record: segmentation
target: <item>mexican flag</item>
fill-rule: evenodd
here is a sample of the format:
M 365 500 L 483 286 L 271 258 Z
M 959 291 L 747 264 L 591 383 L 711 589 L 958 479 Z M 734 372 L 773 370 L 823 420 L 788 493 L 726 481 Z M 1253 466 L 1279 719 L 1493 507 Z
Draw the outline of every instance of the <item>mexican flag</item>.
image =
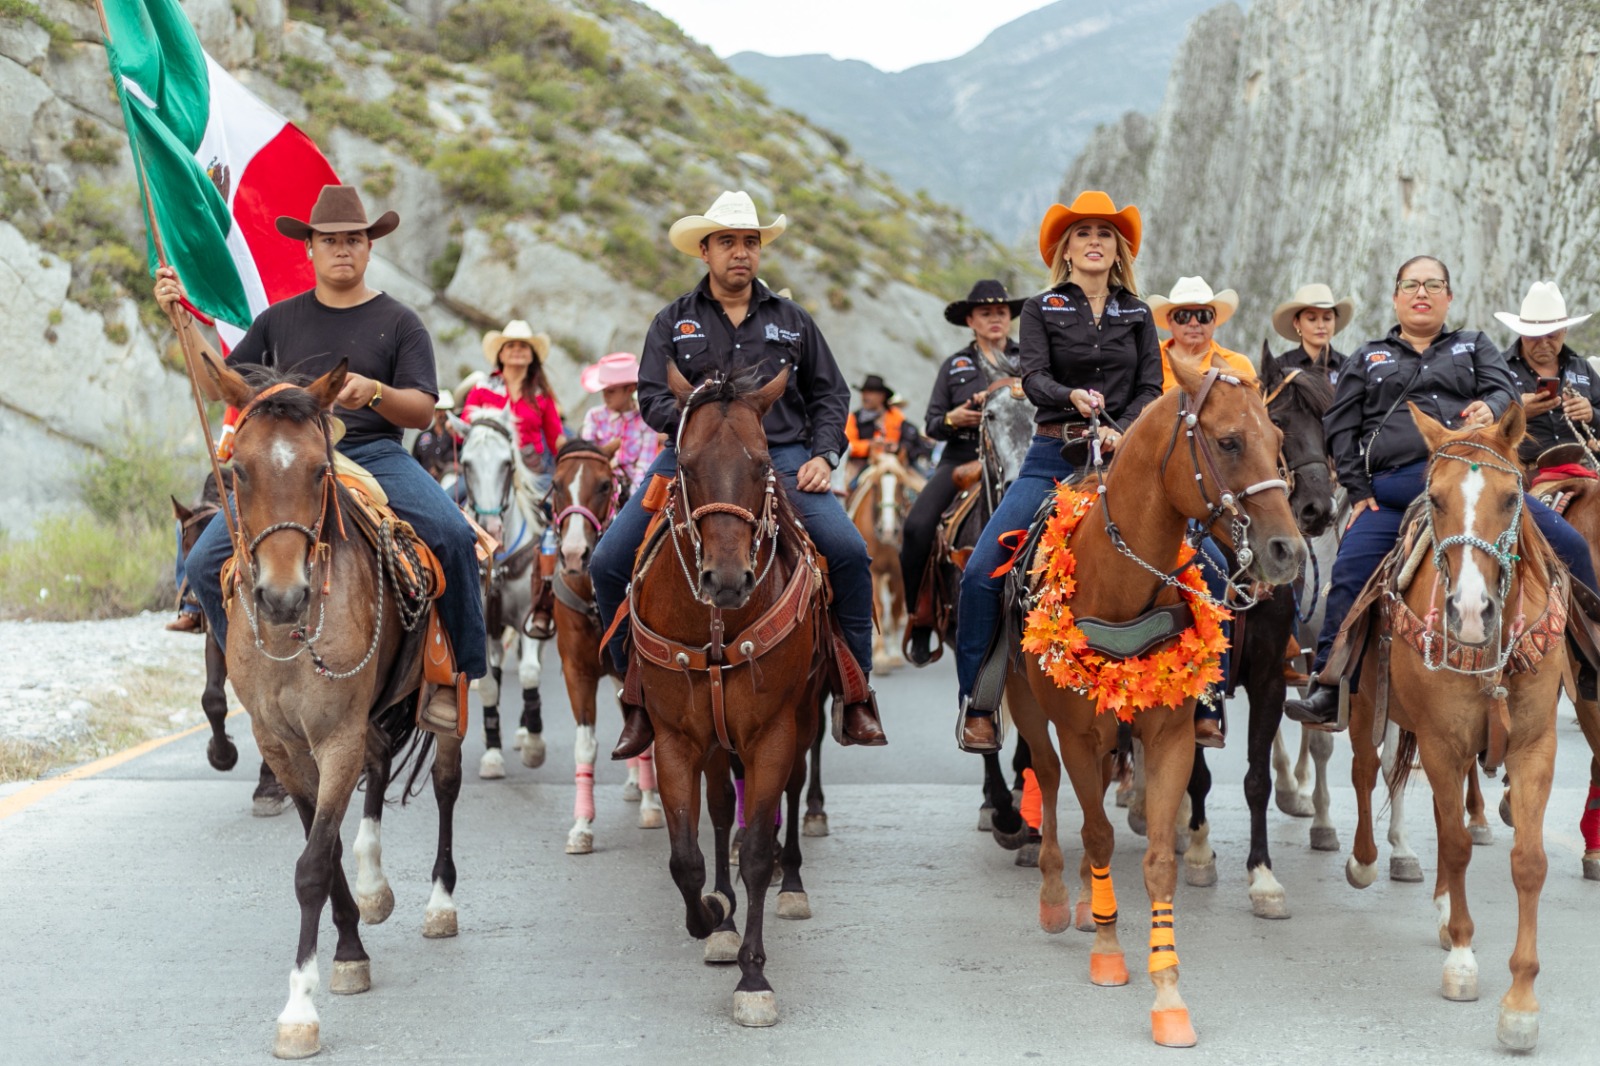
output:
M 194 307 L 215 320 L 225 344 L 235 345 L 254 316 L 270 304 L 311 288 L 316 281 L 302 246 L 276 232 L 274 221 L 279 214 L 306 218 L 323 185 L 339 181 L 329 163 L 308 137 L 248 90 L 205 53 L 178 0 L 102 0 L 107 55 L 142 185 L 152 274 L 158 264 L 157 229 L 169 263 L 176 268 Z

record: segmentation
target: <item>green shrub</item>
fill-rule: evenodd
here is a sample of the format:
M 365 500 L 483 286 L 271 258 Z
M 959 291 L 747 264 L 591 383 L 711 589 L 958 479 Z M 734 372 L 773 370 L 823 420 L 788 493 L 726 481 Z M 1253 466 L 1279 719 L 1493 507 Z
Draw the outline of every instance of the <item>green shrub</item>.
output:
M 459 142 L 440 151 L 430 164 L 445 190 L 465 202 L 498 209 L 509 209 L 517 206 L 524 198 L 514 179 L 520 164 L 520 156 L 503 150 Z
M 456 62 L 472 62 L 496 55 L 515 54 L 531 59 L 548 52 L 558 52 L 576 66 L 599 70 L 609 66 L 610 38 L 605 29 L 591 19 L 561 9 L 546 0 L 471 0 L 452 9 L 437 25 L 439 49 L 444 58 Z
M 441 291 L 447 288 L 454 276 L 463 252 L 463 246 L 459 240 L 451 240 L 446 246 L 442 254 L 429 264 L 430 281 L 435 291 Z
M 132 524 L 167 528 L 171 518 L 170 495 L 182 500 L 192 499 L 200 482 L 199 463 L 188 456 L 177 454 L 169 443 L 145 434 L 129 431 L 123 433 L 111 447 L 82 466 L 78 473 L 77 486 L 83 503 L 93 517 L 109 527 Z
M 17 19 L 32 21 L 46 31 L 50 37 L 53 48 L 71 44 L 73 37 L 69 27 L 46 16 L 37 5 L 26 0 L 0 0 L 0 18 Z
M 0 614 L 50 620 L 72 620 L 113 617 L 169 606 L 175 546 L 169 503 L 166 521 L 158 527 L 137 521 L 112 522 L 82 511 L 50 518 L 40 524 L 33 539 L 6 538 L 0 541 Z
M 73 128 L 74 136 L 63 147 L 63 154 L 70 160 L 77 163 L 102 166 L 114 164 L 119 156 L 119 145 L 104 134 L 99 124 L 90 119 L 79 117 L 74 120 Z

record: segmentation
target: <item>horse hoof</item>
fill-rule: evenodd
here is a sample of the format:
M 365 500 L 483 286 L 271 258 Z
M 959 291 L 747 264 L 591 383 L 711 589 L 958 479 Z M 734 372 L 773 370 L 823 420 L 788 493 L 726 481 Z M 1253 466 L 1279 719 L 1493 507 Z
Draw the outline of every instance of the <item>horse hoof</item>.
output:
M 362 922 L 371 925 L 380 924 L 389 918 L 394 910 L 395 898 L 391 887 L 385 882 L 380 891 L 370 895 L 357 895 L 357 902 Z
M 1188 1010 L 1184 1008 L 1165 1010 L 1152 1010 L 1151 1015 L 1153 1041 L 1162 1047 L 1194 1047 L 1197 1043 L 1197 1035 L 1191 1023 Z
M 1585 853 L 1582 866 L 1584 880 L 1600 881 L 1600 852 Z
M 218 738 L 214 736 L 207 746 L 207 755 L 208 761 L 212 768 L 220 772 L 227 772 L 232 770 L 237 763 L 238 757 L 237 747 L 228 738 Z
M 978 821 L 978 831 L 983 832 L 990 832 L 993 828 L 993 808 L 986 803 L 980 810 Z
M 280 815 L 291 806 L 292 802 L 286 793 L 275 793 L 253 796 L 251 813 L 253 817 L 262 818 L 274 817 Z
M 665 824 L 663 810 L 658 806 L 641 806 L 638 817 L 638 827 L 642 829 L 656 829 L 663 828 Z
M 1090 979 L 1092 984 L 1102 987 L 1115 987 L 1124 986 L 1129 983 L 1129 974 L 1123 953 L 1090 953 Z
M 1419 883 L 1423 881 L 1423 872 L 1418 858 L 1414 856 L 1391 856 L 1389 874 L 1391 881 L 1406 883 Z
M 828 816 L 824 813 L 805 815 L 802 824 L 802 836 L 816 838 L 829 836 Z
M 593 834 L 589 832 L 580 832 L 569 836 L 565 848 L 566 855 L 581 855 L 590 854 L 594 851 L 593 842 Z
M 1143 811 L 1130 807 L 1127 819 L 1130 830 L 1141 836 L 1146 836 L 1148 827 L 1147 820 Z
M 529 731 L 524 727 L 519 727 L 515 734 L 512 746 L 514 750 L 521 751 L 521 750 L 526 739 L 529 735 Z
M 1476 969 L 1469 970 L 1453 968 L 1447 964 L 1443 972 L 1441 989 L 1443 998 L 1451 1001 L 1462 1002 L 1476 1001 L 1479 997 L 1478 976 Z
M 1116 790 L 1114 796 L 1114 805 L 1118 808 L 1126 809 L 1130 806 L 1132 795 L 1132 788 L 1119 786 Z
M 804 891 L 796 892 L 783 891 L 778 893 L 776 905 L 776 914 L 778 918 L 790 920 L 806 920 L 812 918 L 812 913 L 807 895 Z
M 1053 935 L 1062 933 L 1072 926 L 1073 912 L 1069 903 L 1065 902 L 1053 904 L 1041 901 L 1039 911 L 1039 920 L 1041 928 L 1045 933 Z
M 1193 887 L 1211 887 L 1216 885 L 1218 878 L 1216 863 L 1214 859 L 1204 864 L 1192 864 L 1187 862 L 1183 863 L 1184 869 L 1185 883 Z
M 458 923 L 457 912 L 453 909 L 448 910 L 428 910 L 425 914 L 423 937 L 431 939 L 451 938 L 458 935 Z
M 1174 844 L 1174 855 L 1184 855 L 1189 850 L 1193 842 L 1193 832 L 1185 825 L 1175 833 Z
M 1039 841 L 1029 841 L 1017 851 L 1015 862 L 1016 866 L 1028 868 L 1037 868 L 1039 861 L 1040 845 Z
M 735 991 L 734 996 L 734 1019 L 738 1024 L 749 1027 L 766 1027 L 777 1023 L 778 1017 L 775 995 L 772 991 L 754 992 Z
M 1259 918 L 1273 920 L 1281 920 L 1290 918 L 1285 896 L 1281 891 L 1276 893 L 1261 895 L 1254 895 L 1250 896 L 1253 915 Z
M 506 777 L 504 753 L 498 748 L 490 748 L 485 750 L 481 758 L 478 773 L 479 779 L 490 780 L 502 779 Z
M 371 988 L 371 980 L 370 959 L 345 961 L 335 961 L 329 989 L 332 994 L 341 995 L 352 995 L 368 992 Z
M 275 1057 L 282 1059 L 302 1059 L 316 1055 L 320 1050 L 320 1028 L 318 1022 L 298 1023 L 281 1023 L 277 1024 L 277 1033 L 273 1053 Z
M 1364 889 L 1371 886 L 1376 878 L 1376 866 L 1360 863 L 1352 856 L 1347 859 L 1346 868 L 1347 882 L 1356 889 Z
M 1314 813 L 1314 807 L 1309 797 L 1293 790 L 1287 791 L 1275 790 L 1275 804 L 1281 812 L 1287 815 L 1298 818 L 1311 817 Z
M 544 764 L 546 757 L 546 744 L 541 734 L 529 733 L 521 742 L 521 761 L 526 768 L 538 768 Z
M 1091 902 L 1087 900 L 1080 900 L 1075 909 L 1075 927 L 1078 931 L 1087 932 L 1093 932 L 1097 929 L 1093 918 Z
M 1004 850 L 1015 851 L 1022 848 L 1028 841 L 1029 827 L 1019 818 L 1017 831 L 1009 833 L 1004 831 L 997 825 L 990 831 L 995 842 Z
M 742 942 L 740 934 L 735 930 L 719 930 L 712 933 L 705 942 L 703 953 L 703 961 L 708 964 L 724 964 L 737 962 Z
M 1340 845 L 1336 828 L 1332 826 L 1312 826 L 1310 832 L 1310 847 L 1314 850 L 1331 852 L 1340 850 Z
M 1494 841 L 1492 828 L 1486 824 L 1475 824 L 1469 826 L 1469 832 L 1472 844 L 1476 846 L 1484 846 L 1491 845 Z
M 1510 802 L 1509 789 L 1503 792 L 1498 807 L 1498 813 L 1503 823 L 1508 827 L 1514 828 L 1514 824 Z
M 630 780 L 625 783 L 622 795 L 623 801 L 633 803 L 642 801 L 642 792 L 637 782 Z
M 1497 1038 L 1502 1045 L 1509 1049 L 1519 1051 L 1532 1051 L 1537 1043 L 1539 1023 L 1539 1011 L 1514 1011 L 1502 1006 L 1497 1027 Z

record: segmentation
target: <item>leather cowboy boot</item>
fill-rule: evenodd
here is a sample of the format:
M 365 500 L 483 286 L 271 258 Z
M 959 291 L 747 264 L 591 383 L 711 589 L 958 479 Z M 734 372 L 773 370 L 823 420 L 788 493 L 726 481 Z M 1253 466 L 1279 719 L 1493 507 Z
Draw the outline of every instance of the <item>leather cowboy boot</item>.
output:
M 1284 715 L 1291 720 L 1311 727 L 1333 732 L 1343 731 L 1338 723 L 1339 709 L 1339 691 L 1337 686 L 1325 685 L 1314 679 L 1306 698 L 1285 700 Z
M 644 707 L 623 702 L 621 705 L 624 718 L 623 729 L 618 741 L 610 756 L 613 761 L 625 760 L 639 756 L 653 743 L 655 735 L 648 713 Z
M 999 751 L 995 723 L 992 714 L 969 714 L 964 717 L 959 746 L 962 750 L 973 753 L 985 754 Z
M 888 742 L 882 727 L 876 702 L 875 691 L 869 688 L 867 700 L 846 705 L 844 712 L 843 733 L 851 743 L 864 746 L 883 746 Z
M 456 687 L 451 685 L 437 685 L 419 709 L 418 724 L 425 729 L 434 733 L 458 736 L 463 734 L 462 726 L 464 718 Z

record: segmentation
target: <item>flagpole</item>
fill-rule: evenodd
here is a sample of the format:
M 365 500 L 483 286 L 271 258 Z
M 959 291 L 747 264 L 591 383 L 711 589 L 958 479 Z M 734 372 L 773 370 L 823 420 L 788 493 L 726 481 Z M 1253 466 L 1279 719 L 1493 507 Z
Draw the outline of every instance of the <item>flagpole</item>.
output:
M 236 555 L 244 547 L 234 518 L 227 485 L 224 480 L 198 378 L 197 365 L 203 357 L 198 350 L 200 342 L 195 329 L 192 315 L 185 311 L 182 319 L 173 309 L 167 309 L 168 319 L 177 334 L 184 357 L 186 375 L 206 446 L 206 451 L 223 505 L 222 511 Z M 144 202 L 152 239 L 160 266 L 167 267 L 169 263 L 150 186 L 143 161 L 129 130 L 129 143 Z M 109 49 L 111 38 L 103 0 L 94 0 L 104 39 Z

